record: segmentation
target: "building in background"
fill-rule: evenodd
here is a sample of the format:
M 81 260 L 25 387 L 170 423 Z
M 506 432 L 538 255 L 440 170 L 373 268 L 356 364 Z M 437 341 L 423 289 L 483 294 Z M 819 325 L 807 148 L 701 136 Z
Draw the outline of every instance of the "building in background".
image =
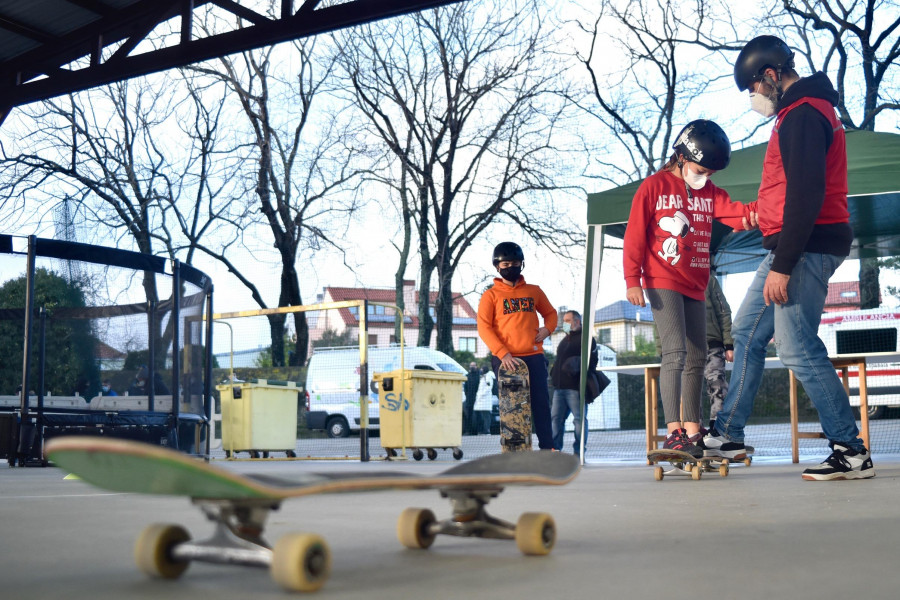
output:
M 860 309 L 860 302 L 859 281 L 852 281 L 850 282 L 837 282 L 829 283 L 824 312 L 830 312 L 856 310 Z M 883 300 L 879 291 L 879 306 Z
M 649 342 L 653 343 L 655 339 L 655 328 L 651 308 L 635 306 L 624 299 L 596 310 L 594 314 L 594 335 L 598 343 L 606 345 L 618 353 L 636 350 L 636 339 L 642 338 Z
M 395 334 L 395 310 L 381 305 L 395 305 L 395 288 L 371 288 L 325 287 L 322 293 L 317 295 L 316 303 L 324 303 L 366 299 L 373 303 L 368 309 L 367 330 L 370 345 L 383 346 L 397 342 Z M 453 326 L 452 337 L 455 350 L 472 352 L 477 358 L 488 355 L 487 346 L 481 341 L 477 333 L 476 312 L 466 299 L 458 294 L 453 294 Z M 314 341 L 320 340 L 327 331 L 343 334 L 348 332 L 353 338 L 358 339 L 359 329 L 359 316 L 357 307 L 312 312 L 307 314 L 310 336 L 310 352 Z M 403 290 L 405 306 L 403 320 L 406 345 L 415 345 L 418 337 L 419 325 L 418 313 L 419 295 L 413 280 L 405 280 Z M 434 318 L 434 303 L 437 298 L 437 292 L 430 292 L 429 311 Z M 436 335 L 432 335 L 431 347 L 436 346 Z

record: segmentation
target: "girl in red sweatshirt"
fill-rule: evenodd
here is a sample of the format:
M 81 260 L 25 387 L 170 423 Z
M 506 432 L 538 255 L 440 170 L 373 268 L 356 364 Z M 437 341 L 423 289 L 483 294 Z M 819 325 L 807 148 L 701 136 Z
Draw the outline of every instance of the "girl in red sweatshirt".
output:
M 700 421 L 700 397 L 706 354 L 705 290 L 708 284 L 712 223 L 714 218 L 736 229 L 748 229 L 755 224 L 756 202 L 746 205 L 732 201 L 727 193 L 708 180 L 712 174 L 727 167 L 730 160 L 730 142 L 722 129 L 713 121 L 697 120 L 688 124 L 679 134 L 673 147 L 674 153 L 663 168 L 643 181 L 634 198 L 624 240 L 624 269 L 627 301 L 645 307 L 644 290 L 650 303 L 662 347 L 660 389 L 668 434 L 663 448 L 684 451 L 698 458 L 703 455 Z

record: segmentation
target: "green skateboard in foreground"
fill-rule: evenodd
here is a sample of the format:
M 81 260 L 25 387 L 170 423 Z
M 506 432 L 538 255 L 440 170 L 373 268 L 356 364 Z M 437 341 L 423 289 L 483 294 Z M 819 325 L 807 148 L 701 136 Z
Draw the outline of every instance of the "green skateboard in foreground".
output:
M 452 518 L 438 522 L 431 510 L 410 508 L 402 512 L 396 528 L 400 542 L 410 548 L 428 548 L 438 534 L 515 540 L 519 550 L 528 555 L 548 555 L 556 537 L 554 519 L 547 513 L 524 513 L 515 525 L 486 514 L 485 505 L 508 485 L 561 485 L 573 480 L 580 467 L 574 456 L 555 453 L 499 454 L 460 464 L 438 474 L 425 476 L 400 471 L 382 472 L 299 473 L 290 479 L 270 476 L 242 475 L 163 447 L 99 437 L 61 437 L 48 441 L 45 452 L 49 460 L 91 484 L 114 491 L 189 497 L 216 525 L 215 533 L 207 541 L 193 542 L 184 527 L 171 524 L 153 524 L 141 533 L 135 545 L 135 560 L 140 569 L 153 577 L 177 579 L 193 561 L 268 567 L 274 580 L 289 591 L 316 591 L 327 581 L 332 563 L 327 543 L 317 534 L 288 534 L 271 547 L 262 537 L 267 516 L 286 499 L 317 494 L 384 490 L 435 489 L 452 502 Z

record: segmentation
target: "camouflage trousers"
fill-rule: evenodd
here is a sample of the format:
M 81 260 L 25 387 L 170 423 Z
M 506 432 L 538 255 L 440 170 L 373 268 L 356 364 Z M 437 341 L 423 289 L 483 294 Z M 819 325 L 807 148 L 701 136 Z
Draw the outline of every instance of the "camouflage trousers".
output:
M 704 371 L 704 375 L 710 400 L 710 420 L 715 419 L 717 414 L 722 407 L 723 403 L 728 391 L 728 381 L 725 374 L 725 349 L 721 347 L 708 348 L 706 362 Z

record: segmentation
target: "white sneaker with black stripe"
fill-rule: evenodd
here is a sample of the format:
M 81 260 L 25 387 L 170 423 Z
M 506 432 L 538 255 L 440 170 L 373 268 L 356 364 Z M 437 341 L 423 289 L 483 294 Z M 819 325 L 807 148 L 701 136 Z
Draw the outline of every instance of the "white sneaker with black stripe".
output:
M 715 427 L 712 427 L 703 438 L 704 455 L 708 457 L 720 457 L 738 461 L 746 459 L 747 454 L 745 446 L 742 442 L 733 442 L 729 440 L 723 435 L 719 434 Z
M 861 451 L 855 451 L 839 443 L 832 443 L 832 454 L 823 462 L 817 466 L 805 469 L 801 477 L 805 480 L 813 480 L 817 481 L 861 479 L 875 477 L 875 472 L 869 451 L 865 448 Z

